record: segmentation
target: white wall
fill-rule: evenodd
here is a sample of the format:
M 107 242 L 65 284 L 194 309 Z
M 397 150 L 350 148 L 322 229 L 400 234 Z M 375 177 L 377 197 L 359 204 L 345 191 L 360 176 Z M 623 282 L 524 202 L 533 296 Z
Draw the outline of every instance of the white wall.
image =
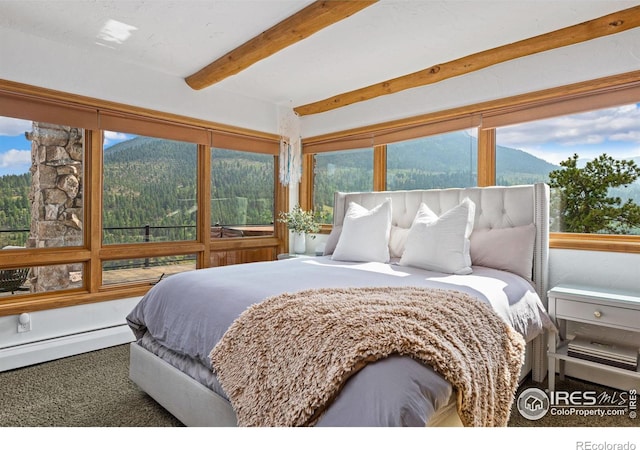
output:
M 621 253 L 574 250 L 552 249 L 550 253 L 550 287 L 560 284 L 566 284 L 589 287 L 599 287 L 619 291 L 635 293 L 635 295 L 640 295 L 640 254 Z
M 28 313 L 31 320 L 31 331 L 18 332 L 18 315 L 0 317 L 0 371 L 9 370 L 15 368 L 120 344 L 132 341 L 135 337 L 126 324 L 125 317 L 139 301 L 139 297 L 34 312 Z

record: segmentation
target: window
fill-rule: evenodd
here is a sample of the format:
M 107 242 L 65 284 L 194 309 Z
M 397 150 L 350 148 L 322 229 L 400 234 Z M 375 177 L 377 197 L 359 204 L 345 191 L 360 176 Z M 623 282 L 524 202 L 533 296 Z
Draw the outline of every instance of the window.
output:
M 73 264 L 47 265 L 4 269 L 0 270 L 0 304 L 3 300 L 10 300 L 14 297 L 32 293 L 54 292 L 81 288 L 85 285 L 83 283 L 84 265 L 81 263 Z
M 373 185 L 376 190 L 426 188 L 446 186 L 446 182 L 433 183 L 436 177 L 424 174 L 431 168 L 414 168 L 411 161 L 402 161 L 401 146 L 416 142 L 427 142 L 446 133 L 453 135 L 460 130 L 464 130 L 478 141 L 472 144 L 478 151 L 460 171 L 473 175 L 467 186 L 510 185 L 552 181 L 548 174 L 567 176 L 567 172 L 552 172 L 561 168 L 558 163 L 579 153 L 576 170 L 580 170 L 592 151 L 607 152 L 607 158 L 639 162 L 638 109 L 640 98 L 640 82 L 635 72 L 618 75 L 427 114 L 303 139 L 305 161 L 317 161 L 305 165 L 303 178 L 310 179 L 323 169 L 317 162 L 323 152 L 373 146 Z M 638 180 L 606 189 L 603 205 L 607 206 L 608 197 L 619 197 L 622 205 L 632 202 L 633 206 L 628 206 L 624 220 L 610 213 L 611 208 L 591 207 L 591 215 L 605 217 L 604 225 L 594 227 L 587 233 L 584 227 L 571 228 L 566 205 L 579 209 L 589 203 L 577 201 L 568 202 L 566 192 L 561 196 L 552 190 L 551 232 L 550 247 L 556 248 L 639 253 L 640 249 L 640 231 L 637 224 L 630 224 L 630 216 L 640 216 L 639 207 Z M 321 179 L 301 186 L 301 202 L 305 205 L 323 206 L 318 197 L 327 197 L 327 188 L 321 195 L 314 191 L 323 187 Z M 572 126 L 571 121 L 579 122 L 583 127 Z M 463 185 L 459 182 L 450 185 Z
M 83 245 L 83 231 L 84 213 L 83 192 L 85 141 L 85 129 L 76 127 L 0 116 L 0 248 L 31 248 L 74 247 Z
M 273 155 L 215 148 L 211 148 L 211 239 L 273 235 L 274 231 L 275 191 L 275 161 Z
M 121 244 L 145 242 L 178 241 L 196 240 L 197 182 L 197 144 L 109 131 L 104 131 L 103 184 L 103 244 Z
M 561 183 L 574 188 L 552 189 L 551 216 L 551 231 L 561 232 L 640 235 L 640 186 L 640 178 L 619 185 L 614 181 L 611 186 L 599 193 L 594 185 L 595 180 L 602 179 L 603 170 L 607 170 L 612 179 L 614 170 L 605 169 L 599 161 L 611 167 L 601 156 L 605 154 L 617 161 L 633 161 L 640 165 L 640 103 L 627 105 L 496 128 L 496 180 L 498 185 L 507 185 L 538 182 L 553 182 L 549 174 L 568 170 L 560 163 L 570 161 L 577 169 Z M 629 211 L 630 224 L 626 227 L 619 208 L 627 202 L 632 202 Z M 609 205 L 605 197 L 620 198 L 620 203 Z M 592 174 L 584 173 L 584 178 L 578 178 L 579 173 L 587 170 Z
M 367 192 L 373 190 L 373 149 L 358 149 L 352 150 L 318 153 L 314 155 L 314 162 L 313 209 L 318 212 L 323 212 L 323 223 L 332 223 L 333 219 L 334 193 L 338 191 L 349 192 Z
M 147 281 L 154 283 L 165 277 L 178 273 L 196 269 L 196 255 L 176 255 L 164 257 L 136 258 L 125 260 L 118 260 L 106 261 L 102 263 L 103 272 L 102 277 L 104 285 L 107 285 Z
M 474 135 L 476 130 L 459 131 L 421 138 L 390 144 L 386 147 L 387 160 L 386 185 L 387 190 L 432 189 L 437 188 L 464 187 L 477 186 L 477 139 Z
M 286 231 L 282 224 L 274 225 L 274 212 L 282 207 L 276 202 L 286 198 L 286 188 L 276 182 L 279 144 L 278 136 L 175 116 L 75 96 L 67 102 L 66 94 L 0 80 L 0 248 L 4 247 L 0 261 L 0 315 L 143 295 L 161 276 L 208 266 L 275 259 L 284 249 L 280 234 Z M 213 202 L 217 206 L 215 223 L 240 229 L 243 236 L 267 236 L 250 240 L 213 240 L 209 226 Z M 219 215 L 225 199 L 235 199 L 225 204 L 227 215 Z

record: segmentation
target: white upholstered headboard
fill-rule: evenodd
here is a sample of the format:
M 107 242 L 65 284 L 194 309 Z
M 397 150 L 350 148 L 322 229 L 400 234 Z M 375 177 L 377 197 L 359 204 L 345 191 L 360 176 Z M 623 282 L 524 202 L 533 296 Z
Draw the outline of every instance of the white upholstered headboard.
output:
M 456 206 L 466 197 L 476 203 L 474 229 L 505 228 L 532 224 L 536 224 L 536 237 L 533 257 L 533 280 L 536 290 L 546 307 L 547 306 L 549 229 L 549 188 L 544 182 L 532 185 L 501 187 L 502 186 L 424 190 L 363 192 L 351 193 L 336 192 L 334 200 L 334 226 L 342 224 L 344 216 L 350 202 L 355 202 L 369 209 L 374 207 L 389 197 L 392 203 L 392 225 L 409 228 L 421 203 L 425 204 L 438 215 Z

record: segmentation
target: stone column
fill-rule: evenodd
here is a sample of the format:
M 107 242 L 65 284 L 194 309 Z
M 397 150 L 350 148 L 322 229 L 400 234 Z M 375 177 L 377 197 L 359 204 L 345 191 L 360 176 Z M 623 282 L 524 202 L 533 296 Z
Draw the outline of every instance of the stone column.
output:
M 33 122 L 33 129 L 25 135 L 32 144 L 32 182 L 30 194 L 31 208 L 30 234 L 25 247 L 40 248 L 83 246 L 83 175 L 84 129 L 38 122 Z M 41 292 L 71 288 L 81 286 L 82 263 L 63 265 L 33 267 L 29 277 L 32 292 Z

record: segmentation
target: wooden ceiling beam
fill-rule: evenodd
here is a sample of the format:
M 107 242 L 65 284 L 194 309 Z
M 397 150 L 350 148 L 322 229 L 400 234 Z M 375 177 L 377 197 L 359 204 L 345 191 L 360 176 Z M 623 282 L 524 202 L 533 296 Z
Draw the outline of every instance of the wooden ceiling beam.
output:
M 186 83 L 193 89 L 199 90 L 207 87 L 237 73 L 285 48 L 306 38 L 320 30 L 340 21 L 377 2 L 379 0 L 326 0 L 314 2 L 293 15 L 287 18 L 218 59 L 197 72 L 185 78 Z
M 500 63 L 546 51 L 583 42 L 632 29 L 640 26 L 640 6 L 636 6 L 575 25 L 470 55 L 444 63 L 435 65 L 426 69 L 315 102 L 295 107 L 294 111 L 301 116 L 325 112 L 359 102 L 417 87 L 428 85 L 454 77 L 470 73 Z

